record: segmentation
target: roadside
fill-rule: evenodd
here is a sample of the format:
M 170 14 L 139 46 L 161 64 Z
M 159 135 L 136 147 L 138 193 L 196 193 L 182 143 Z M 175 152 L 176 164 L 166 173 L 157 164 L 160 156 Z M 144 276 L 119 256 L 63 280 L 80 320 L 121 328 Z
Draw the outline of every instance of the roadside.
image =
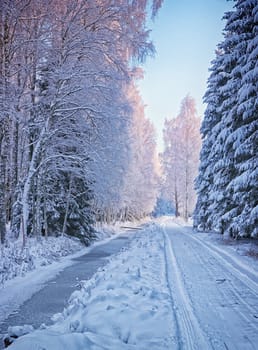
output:
M 70 350 L 76 349 L 138 349 L 172 349 L 176 340 L 175 329 L 173 324 L 171 303 L 165 277 L 164 252 L 164 242 L 161 235 L 156 232 L 157 225 L 147 224 L 133 234 L 133 238 L 129 243 L 128 247 L 119 253 L 108 258 L 108 263 L 97 271 L 91 279 L 82 283 L 81 289 L 76 291 L 72 294 L 64 311 L 53 316 L 54 325 L 34 332 L 18 339 L 10 348 L 15 347 L 28 350 L 42 347 L 46 349 L 60 350 L 66 348 Z
M 70 261 L 70 265 L 65 267 L 55 276 L 41 284 L 41 288 L 36 292 L 18 308 L 11 313 L 7 318 L 0 323 L 0 334 L 6 334 L 8 327 L 12 327 L 26 324 L 37 328 L 43 324 L 49 325 L 53 323 L 51 319 L 53 315 L 58 312 L 61 312 L 66 305 L 71 294 L 73 291 L 80 289 L 82 281 L 90 279 L 95 272 L 106 264 L 107 257 L 118 252 L 121 249 L 127 245 L 127 241 L 131 238 L 132 234 L 126 234 L 124 233 L 111 240 L 107 240 L 103 243 L 94 245 L 92 249 L 81 255 L 74 256 Z M 17 285 L 16 289 L 21 290 Z M 2 348 L 0 344 L 0 349 Z
M 34 239 L 29 240 L 28 244 L 28 248 L 26 252 L 22 252 L 15 244 L 10 245 L 6 249 L 5 254 L 2 249 L 0 264 L 1 262 L 0 277 L 2 274 L 2 284 L 0 284 L 0 324 L 5 319 L 34 294 L 40 290 L 47 282 L 57 276 L 61 271 L 75 263 L 75 259 L 80 257 L 91 251 L 95 247 L 103 244 L 115 238 L 122 232 L 119 223 L 115 226 L 106 226 L 98 228 L 98 241 L 93 242 L 91 246 L 86 247 L 77 240 L 64 237 L 56 238 L 50 237 L 37 243 Z M 10 276 L 6 276 L 9 272 Z
M 78 239 L 75 239 L 68 236 L 63 236 L 55 237 L 49 236 L 51 237 L 29 238 L 27 240 L 26 247 L 22 249 L 22 242 L 15 240 L 8 240 L 5 244 L 0 246 L 0 289 L 4 287 L 8 281 L 18 277 L 24 277 L 29 272 L 44 266 L 50 265 L 54 262 L 58 261 L 63 257 L 73 254 L 85 248 Z

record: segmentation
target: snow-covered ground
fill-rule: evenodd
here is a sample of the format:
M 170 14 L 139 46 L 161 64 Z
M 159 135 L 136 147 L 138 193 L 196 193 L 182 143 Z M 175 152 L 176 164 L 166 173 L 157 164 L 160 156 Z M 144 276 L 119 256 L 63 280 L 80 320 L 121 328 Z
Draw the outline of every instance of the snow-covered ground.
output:
M 18 241 L 10 241 L 5 245 L 1 245 L 0 250 L 0 289 L 7 281 L 19 276 L 21 277 L 25 276 L 28 272 L 39 268 L 39 267 L 48 265 L 59 260 L 60 258 L 78 251 L 82 249 L 83 245 L 79 241 L 63 236 L 65 237 L 51 237 L 38 239 L 34 238 L 28 238 L 26 248 L 22 250 L 22 242 Z
M 8 281 L 18 277 L 24 277 L 29 272 L 36 269 L 37 271 L 40 267 L 49 265 L 60 260 L 62 257 L 73 254 L 81 250 L 85 252 L 85 246 L 78 239 L 67 236 L 50 237 L 28 238 L 27 240 L 25 249 L 22 248 L 22 242 L 15 240 L 10 237 L 11 235 L 8 230 L 7 241 L 4 245 L 0 245 L 0 290 Z M 113 237 L 121 231 L 121 223 L 118 222 L 114 225 L 100 225 L 95 227 L 96 241 L 99 242 Z
M 100 245 L 117 236 L 121 230 L 121 224 L 111 226 L 109 225 L 97 227 L 97 241 L 89 247 L 82 245 L 78 240 L 67 237 L 49 237 L 39 241 L 33 238 L 28 238 L 26 250 L 22 250 L 21 243 L 9 241 L 7 246 L 1 246 L 0 255 L 0 323 L 13 312 L 18 309 L 20 305 L 30 298 L 35 293 L 43 287 L 46 282 L 53 278 L 61 271 L 75 262 L 73 259 L 83 255 L 93 249 L 96 245 Z
M 156 223 L 148 224 L 137 233 L 127 249 L 112 257 L 107 265 L 99 270 L 91 279 L 83 283 L 81 290 L 73 293 L 67 306 L 63 312 L 54 316 L 54 325 L 34 331 L 27 335 L 20 337 L 9 349 L 30 350 L 42 349 L 51 350 L 67 349 L 71 350 L 88 349 L 128 350 L 133 349 L 141 350 L 206 349 L 257 349 L 258 337 L 258 260 L 251 260 L 238 254 L 232 247 L 221 244 L 204 235 L 192 232 L 190 228 L 167 218 Z

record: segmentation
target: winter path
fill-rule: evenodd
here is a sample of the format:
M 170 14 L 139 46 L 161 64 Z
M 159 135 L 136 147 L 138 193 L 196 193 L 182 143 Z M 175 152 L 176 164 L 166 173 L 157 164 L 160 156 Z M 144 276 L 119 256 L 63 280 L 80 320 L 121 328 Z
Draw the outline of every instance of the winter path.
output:
M 258 283 L 257 260 L 250 263 L 245 257 L 234 254 L 230 247 L 219 245 L 215 239 L 212 244 L 204 235 L 192 232 L 190 228 L 179 225 L 171 219 L 164 219 L 145 226 L 134 235 L 127 248 L 108 258 L 109 262 L 95 273 L 91 279 L 81 283 L 81 288 L 72 294 L 64 311 L 54 316 L 55 323 L 49 327 L 38 330 L 18 339 L 9 350 L 62 350 L 67 347 L 71 350 L 196 350 L 243 350 L 256 350 L 258 342 Z
M 175 312 L 179 327 L 183 349 L 257 349 L 258 339 L 258 273 L 241 261 L 241 257 L 232 256 L 227 250 L 201 239 L 198 234 L 194 234 L 191 230 L 181 227 L 170 220 L 162 224 L 166 245 L 166 257 L 168 273 L 168 281 L 176 307 Z
M 94 246 L 83 250 L 77 254 L 73 254 L 72 258 L 67 256 L 61 264 L 46 267 L 49 271 L 49 276 L 37 270 L 30 273 L 24 279 L 19 277 L 18 282 L 14 280 L 9 283 L 10 286 L 0 291 L 1 302 L 0 303 L 0 335 L 7 333 L 8 326 L 22 325 L 26 323 L 38 327 L 43 323 L 48 324 L 52 323 L 51 318 L 54 313 L 62 311 L 68 300 L 72 292 L 80 287 L 80 281 L 88 279 L 102 266 L 106 263 L 106 258 L 111 255 L 118 252 L 122 247 L 126 246 L 129 236 L 124 233 L 113 239 L 98 243 Z M 15 288 L 18 294 L 16 295 L 10 289 Z M 33 279 L 36 279 L 36 284 L 31 283 Z M 2 347 L 2 342 L 0 342 L 0 350 Z M 9 294 L 14 294 L 12 299 Z M 10 314 L 8 317 L 4 316 Z

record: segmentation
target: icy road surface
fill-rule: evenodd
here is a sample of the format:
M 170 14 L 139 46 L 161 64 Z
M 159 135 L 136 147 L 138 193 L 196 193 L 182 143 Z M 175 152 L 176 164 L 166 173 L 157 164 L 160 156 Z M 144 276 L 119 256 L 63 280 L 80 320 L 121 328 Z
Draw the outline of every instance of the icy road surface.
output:
M 63 312 L 54 316 L 55 324 L 45 329 L 38 330 L 20 338 L 11 346 L 9 350 L 61 350 L 65 349 L 74 350 L 125 350 L 188 350 L 195 349 L 203 350 L 216 349 L 241 350 L 258 349 L 258 284 L 257 263 L 251 267 L 243 257 L 234 255 L 226 246 L 222 247 L 204 240 L 202 236 L 170 220 L 148 225 L 131 241 L 128 249 L 112 257 L 107 265 L 99 270 L 91 279 L 83 284 L 81 290 L 76 291 L 70 296 L 69 304 Z

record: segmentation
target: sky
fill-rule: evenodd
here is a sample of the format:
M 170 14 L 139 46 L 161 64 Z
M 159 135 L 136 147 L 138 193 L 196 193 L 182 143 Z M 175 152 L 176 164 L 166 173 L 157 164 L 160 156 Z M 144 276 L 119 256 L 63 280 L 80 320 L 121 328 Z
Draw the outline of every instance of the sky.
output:
M 198 115 L 203 116 L 205 105 L 201 102 L 206 89 L 206 85 L 209 74 L 209 69 L 211 61 L 215 58 L 215 50 L 217 45 L 223 38 L 222 32 L 226 22 L 222 20 L 224 12 L 233 9 L 233 1 L 221 0 L 164 0 L 163 5 L 153 23 L 149 23 L 152 30 L 151 37 L 156 49 L 156 54 L 154 58 L 149 57 L 143 67 L 145 74 L 144 79 L 138 83 L 139 89 L 146 107 L 145 112 L 147 117 L 153 122 L 157 132 L 157 140 L 158 150 L 161 151 L 163 143 L 162 136 L 162 131 L 165 118 L 170 119 L 177 116 L 179 112 L 182 99 L 188 94 L 195 99 Z

